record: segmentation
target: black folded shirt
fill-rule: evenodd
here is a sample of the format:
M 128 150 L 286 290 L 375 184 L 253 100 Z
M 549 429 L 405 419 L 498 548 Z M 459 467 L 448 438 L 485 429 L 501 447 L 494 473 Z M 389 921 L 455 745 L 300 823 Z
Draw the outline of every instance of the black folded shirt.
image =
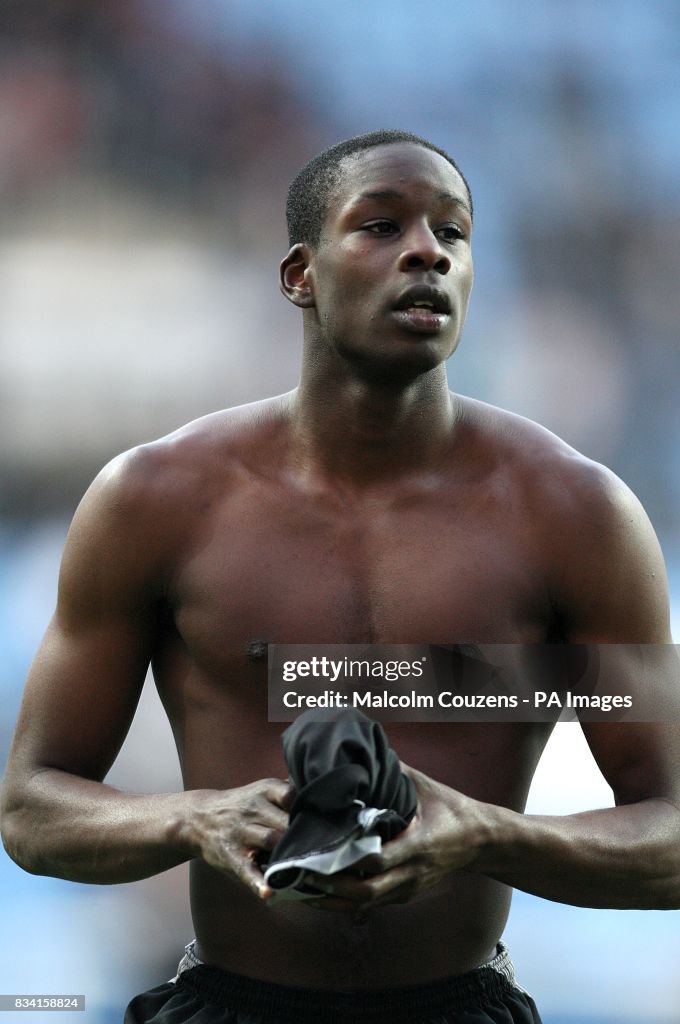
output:
M 383 842 L 393 838 L 406 827 L 416 813 L 417 801 L 414 783 L 401 771 L 398 757 L 390 747 L 381 725 L 355 710 L 327 711 L 312 710 L 304 713 L 282 734 L 284 754 L 296 795 L 290 813 L 289 827 L 273 851 L 265 873 L 265 880 L 279 899 L 311 898 L 323 892 L 309 880 L 308 872 L 330 876 L 356 863 L 368 855 L 380 852 Z

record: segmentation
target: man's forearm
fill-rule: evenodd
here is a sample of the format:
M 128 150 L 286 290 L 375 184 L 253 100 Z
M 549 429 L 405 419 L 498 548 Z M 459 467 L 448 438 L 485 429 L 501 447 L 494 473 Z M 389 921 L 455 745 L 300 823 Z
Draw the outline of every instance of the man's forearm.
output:
M 195 853 L 181 824 L 188 816 L 194 793 L 148 794 L 123 793 L 105 784 L 88 780 L 54 769 L 37 772 L 17 795 L 5 800 L 2 824 L 3 841 L 10 856 L 27 871 L 80 882 L 107 884 L 133 881 L 154 875 L 191 858 Z
M 524 815 L 499 807 L 488 807 L 488 837 L 469 868 L 541 897 L 573 905 L 606 908 L 673 909 L 680 907 L 680 810 L 664 799 L 650 799 L 633 804 L 561 817 Z

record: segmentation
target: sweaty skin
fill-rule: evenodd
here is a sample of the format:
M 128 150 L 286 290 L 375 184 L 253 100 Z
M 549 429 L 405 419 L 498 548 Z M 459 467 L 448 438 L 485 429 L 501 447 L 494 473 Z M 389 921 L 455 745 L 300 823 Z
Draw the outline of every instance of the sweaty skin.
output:
M 266 643 L 669 643 L 665 572 L 655 536 L 638 502 L 618 480 L 533 423 L 448 391 L 443 363 L 458 343 L 472 281 L 464 187 L 447 161 L 416 146 L 392 144 L 350 163 L 317 250 L 295 245 L 282 265 L 283 293 L 304 310 L 305 352 L 300 388 L 287 395 L 209 416 L 114 461 L 92 486 L 75 516 L 62 564 L 58 608 L 31 669 L 4 790 L 3 837 L 10 854 L 29 870 L 87 881 L 114 882 L 142 878 L 191 858 L 191 896 L 200 957 L 245 975 L 290 985 L 333 989 L 399 986 L 468 971 L 490 957 L 505 925 L 513 885 L 555 900 L 590 906 L 676 906 L 680 904 L 680 750 L 677 725 L 583 724 L 588 741 L 619 806 L 563 819 L 522 815 L 529 785 L 550 729 L 546 724 L 387 724 L 390 742 L 413 775 L 421 802 L 415 822 L 367 865 L 367 877 L 339 876 L 330 896 L 310 904 L 271 904 L 255 856 L 272 847 L 285 827 L 290 796 L 280 746 L 280 724 L 267 723 Z M 128 730 L 149 661 L 177 742 L 186 792 L 145 796 L 120 793 L 102 782 Z M 445 291 L 449 311 L 441 323 L 394 313 L 405 288 L 422 282 Z

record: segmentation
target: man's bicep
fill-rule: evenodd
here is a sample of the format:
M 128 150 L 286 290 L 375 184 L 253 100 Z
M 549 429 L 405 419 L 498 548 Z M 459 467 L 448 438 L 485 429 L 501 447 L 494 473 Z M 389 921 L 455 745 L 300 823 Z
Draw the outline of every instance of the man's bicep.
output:
M 50 625 L 31 667 L 27 680 L 15 738 L 14 754 L 27 771 L 49 767 L 100 780 L 104 777 L 114 760 L 129 728 L 142 688 L 150 655 L 146 638 L 139 629 L 125 625 L 106 623 L 95 628 L 91 626 L 79 633 L 64 633 L 55 619 Z
M 109 475 L 96 483 L 81 504 L 72 524 L 62 561 L 57 608 L 29 671 L 9 767 L 11 773 L 26 774 L 48 766 L 91 778 L 103 778 L 115 758 L 132 720 L 155 642 L 158 595 L 158 559 L 151 528 L 144 525 L 148 517 L 139 513 L 139 496 L 131 496 L 129 486 Z
M 630 644 L 671 642 L 667 577 L 662 554 L 653 528 L 640 502 L 620 480 L 605 471 L 590 480 L 579 498 L 577 506 L 554 533 L 553 551 L 556 559 L 554 601 L 564 640 L 573 643 L 613 643 Z
M 601 772 L 612 789 L 617 804 L 627 804 L 646 799 L 661 798 L 673 802 L 680 810 L 680 721 L 670 722 L 583 722 L 582 727 L 586 739 Z

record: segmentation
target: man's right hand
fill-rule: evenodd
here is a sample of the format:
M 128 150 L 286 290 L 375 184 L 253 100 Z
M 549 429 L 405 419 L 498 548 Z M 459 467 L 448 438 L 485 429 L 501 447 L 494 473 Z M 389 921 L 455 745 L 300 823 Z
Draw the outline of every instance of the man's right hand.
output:
M 257 861 L 261 851 L 270 853 L 289 824 L 288 811 L 293 795 L 293 790 L 289 783 L 279 779 L 263 779 L 232 790 L 198 790 L 190 793 L 192 800 L 188 820 L 181 824 L 181 837 L 190 843 L 195 854 L 214 868 L 237 878 L 259 897 L 266 900 L 273 892 L 266 883 Z

